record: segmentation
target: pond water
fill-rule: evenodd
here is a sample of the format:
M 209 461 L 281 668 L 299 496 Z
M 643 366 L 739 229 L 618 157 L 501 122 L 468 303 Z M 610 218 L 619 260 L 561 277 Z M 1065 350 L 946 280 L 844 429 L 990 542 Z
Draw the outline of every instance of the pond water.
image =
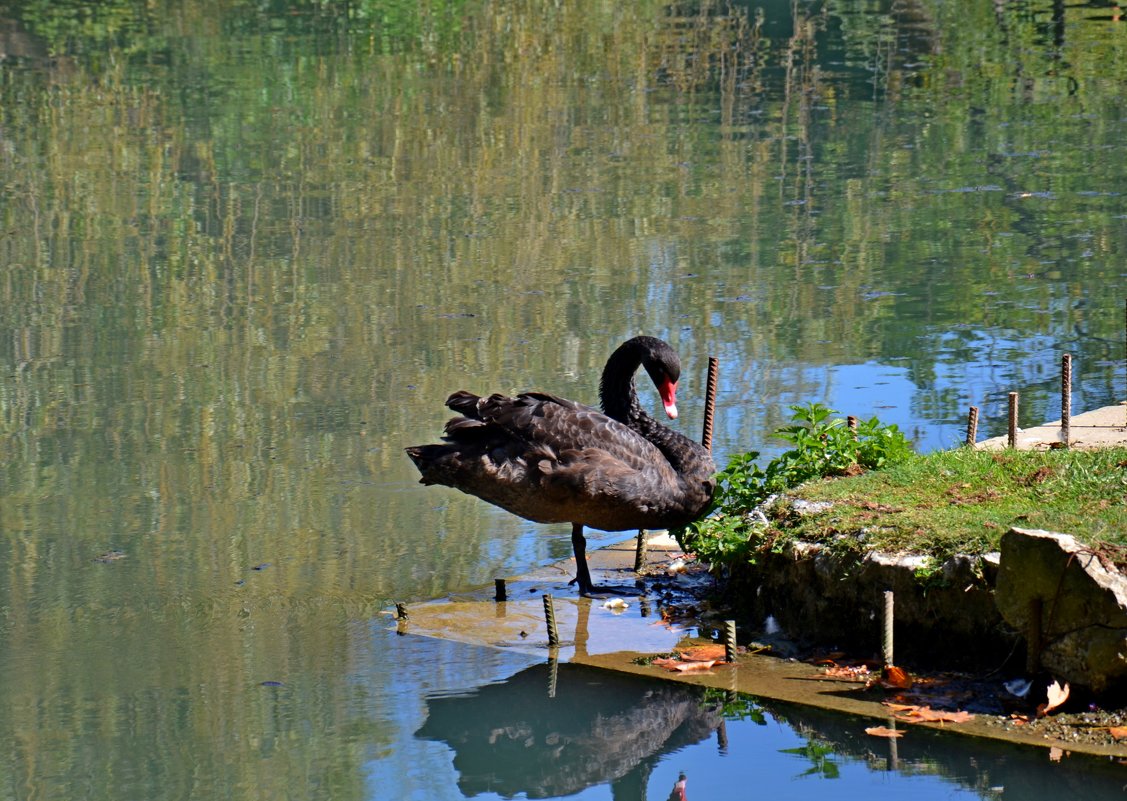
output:
M 605 774 L 568 769 L 584 787 L 521 774 L 485 780 L 483 732 L 451 728 L 465 694 L 504 696 L 542 678 L 514 656 L 388 634 L 381 612 L 391 601 L 439 597 L 570 553 L 568 531 L 525 523 L 451 491 L 421 487 L 401 448 L 439 435 L 449 391 L 542 388 L 592 403 L 602 363 L 616 343 L 642 331 L 670 339 L 684 356 L 680 429 L 699 433 L 706 357 L 721 359 L 715 451 L 779 450 L 768 434 L 788 419 L 788 404 L 813 401 L 899 425 L 925 450 L 958 443 L 969 404 L 981 406 L 983 435 L 1003 431 L 1006 393 L 1019 390 L 1023 425 L 1057 417 L 1060 354 L 1073 353 L 1077 411 L 1121 400 L 1127 234 L 1127 102 L 1121 86 L 1127 39 L 1115 4 L 898 2 L 480 3 L 467 0 L 262 3 L 0 2 L 0 728 L 0 798 L 458 798 L 473 794 L 639 798 L 667 795 L 683 770 L 690 794 L 738 793 L 751 776 L 784 797 L 804 797 L 818 781 L 836 795 L 1011 795 L 1009 788 L 1077 781 L 1079 759 L 1050 765 L 1041 752 L 1000 751 L 1013 777 L 996 781 L 985 754 L 944 759 L 904 743 L 895 770 L 870 768 L 887 745 L 856 739 L 856 723 L 726 698 L 730 720 L 705 708 L 717 699 L 638 701 L 652 716 L 689 714 L 683 729 Z M 556 731 L 548 710 L 511 728 Z M 630 697 L 661 698 L 681 692 L 658 683 Z M 557 745 L 533 739 L 532 769 Z M 617 708 L 610 690 L 590 705 Z

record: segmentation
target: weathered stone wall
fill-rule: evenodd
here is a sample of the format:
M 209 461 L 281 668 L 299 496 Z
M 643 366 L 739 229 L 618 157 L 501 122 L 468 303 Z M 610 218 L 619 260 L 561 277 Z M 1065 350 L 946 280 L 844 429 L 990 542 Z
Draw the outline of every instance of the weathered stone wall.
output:
M 946 563 L 939 572 L 921 581 L 916 572 L 926 563 L 923 557 L 869 553 L 862 556 L 843 556 L 817 545 L 798 543 L 782 553 L 761 553 L 756 564 L 732 576 L 732 598 L 753 621 L 773 616 L 789 638 L 798 642 L 859 647 L 879 655 L 882 641 L 883 591 L 895 592 L 895 646 L 897 663 L 950 667 L 996 667 L 1016 653 L 1020 659 L 1019 638 L 1005 624 L 993 601 L 993 583 L 997 569 L 997 554 L 980 557 L 959 556 Z
M 1025 670 L 1027 639 L 1036 644 L 1041 669 L 1062 680 L 1104 694 L 1127 694 L 1127 580 L 1094 550 L 1063 534 L 1014 528 L 1002 538 L 1001 553 L 951 558 L 939 572 L 920 577 L 925 557 L 880 554 L 842 555 L 818 545 L 797 542 L 782 553 L 761 553 L 756 562 L 730 577 L 731 600 L 749 620 L 762 621 L 772 615 L 789 638 L 799 643 L 850 646 L 880 654 L 884 590 L 895 592 L 895 650 L 898 664 L 936 667 L 1003 668 L 1011 676 Z

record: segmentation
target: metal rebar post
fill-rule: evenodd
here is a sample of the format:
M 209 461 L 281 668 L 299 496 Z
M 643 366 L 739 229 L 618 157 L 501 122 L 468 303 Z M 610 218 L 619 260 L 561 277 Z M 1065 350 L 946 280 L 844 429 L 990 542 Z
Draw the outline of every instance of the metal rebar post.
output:
M 1017 427 L 1018 415 L 1019 393 L 1015 392 L 1010 392 L 1008 396 L 1009 407 L 1008 410 L 1008 447 L 1012 449 L 1017 447 Z
M 893 591 L 884 591 L 883 596 L 883 654 L 885 665 L 895 665 L 894 658 L 894 608 L 895 604 Z
M 556 697 L 558 680 L 558 659 L 554 656 L 550 656 L 548 662 L 549 672 L 548 691 L 547 689 L 548 698 L 553 699 Z
M 645 569 L 647 558 L 647 543 L 644 529 L 640 529 L 637 536 L 635 557 L 634 570 L 637 573 L 641 573 Z
M 544 610 L 548 636 L 548 643 L 550 647 L 559 646 L 559 639 L 554 610 L 553 599 L 551 594 L 544 594 L 543 597 Z
M 506 580 L 502 578 L 495 578 L 495 601 L 502 602 L 507 600 Z
M 1067 353 L 1062 356 L 1061 395 L 1061 434 L 1064 447 L 1069 447 L 1070 443 L 1072 364 L 1072 355 Z
M 724 629 L 725 662 L 732 663 L 736 662 L 737 648 L 736 622 L 733 620 L 726 620 Z
M 969 411 L 968 416 L 966 440 L 966 445 L 973 447 L 977 440 L 977 434 L 979 410 L 977 406 L 971 405 Z
M 708 363 L 708 369 L 705 398 L 704 423 L 702 437 L 702 443 L 707 450 L 711 451 L 712 443 L 715 402 L 718 380 L 718 358 L 709 356 Z

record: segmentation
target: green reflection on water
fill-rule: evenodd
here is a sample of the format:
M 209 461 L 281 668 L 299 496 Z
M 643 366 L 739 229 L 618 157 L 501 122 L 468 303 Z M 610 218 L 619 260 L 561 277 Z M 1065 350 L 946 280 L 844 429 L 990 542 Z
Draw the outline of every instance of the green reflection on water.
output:
M 641 330 L 670 337 L 686 357 L 686 400 L 700 394 L 706 354 L 720 355 L 726 372 L 717 449 L 759 448 L 793 401 L 825 398 L 836 366 L 896 363 L 916 389 L 903 413 L 920 427 L 960 421 L 968 403 L 1001 403 L 1008 388 L 1023 390 L 1023 412 L 1038 423 L 1051 408 L 1056 350 L 1079 353 L 1079 398 L 1112 401 L 1121 327 L 1125 118 L 1121 87 L 1108 65 L 1124 63 L 1124 38 L 1092 9 L 1070 7 L 1058 21 L 1036 3 L 968 9 L 923 2 L 906 12 L 833 1 L 810 7 L 573 3 L 310 4 L 284 7 L 193 3 L 13 4 L 0 9 L 0 387 L 3 730 L 12 742 L 7 796 L 57 795 L 84 782 L 97 793 L 157 797 L 228 788 L 238 797 L 301 795 L 304 775 L 332 785 L 334 798 L 359 795 L 362 752 L 394 737 L 387 716 L 357 702 L 345 678 L 357 642 L 351 627 L 392 599 L 433 597 L 545 558 L 557 542 L 457 494 L 418 488 L 401 446 L 437 436 L 448 391 L 544 388 L 592 402 L 601 363 L 616 342 Z M 700 431 L 699 411 L 686 401 L 682 430 Z

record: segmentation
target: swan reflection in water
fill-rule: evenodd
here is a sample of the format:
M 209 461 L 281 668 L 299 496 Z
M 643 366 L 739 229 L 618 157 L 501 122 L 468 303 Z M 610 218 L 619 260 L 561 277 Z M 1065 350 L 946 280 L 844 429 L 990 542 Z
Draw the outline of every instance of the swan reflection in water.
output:
M 650 771 L 664 755 L 709 738 L 723 720 L 720 706 L 706 703 L 699 688 L 572 664 L 549 663 L 532 666 L 500 684 L 486 685 L 467 695 L 427 698 L 428 719 L 415 735 L 421 739 L 443 742 L 453 750 L 459 790 L 468 797 L 489 791 L 508 797 L 524 793 L 529 799 L 570 795 L 596 785 L 611 783 L 614 799 L 644 799 Z M 683 780 L 674 787 L 672 798 L 685 798 Z

